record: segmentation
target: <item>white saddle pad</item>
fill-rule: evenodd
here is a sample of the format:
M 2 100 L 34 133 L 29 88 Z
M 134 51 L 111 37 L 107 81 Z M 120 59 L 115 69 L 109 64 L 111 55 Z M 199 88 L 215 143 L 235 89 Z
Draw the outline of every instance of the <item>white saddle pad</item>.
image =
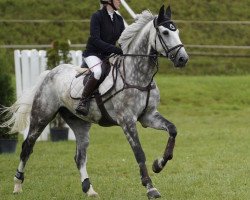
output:
M 83 85 L 83 80 L 85 76 L 86 75 L 81 75 L 80 77 L 76 78 L 74 77 L 71 83 L 70 90 L 70 96 L 73 98 L 81 98 L 84 86 Z M 101 95 L 106 93 L 113 85 L 114 83 L 112 75 L 112 73 L 109 73 L 109 74 L 102 83 L 99 87 L 99 91 Z M 79 73 L 80 72 L 79 69 L 75 70 Z M 111 67 L 111 72 L 113 69 L 113 67 Z

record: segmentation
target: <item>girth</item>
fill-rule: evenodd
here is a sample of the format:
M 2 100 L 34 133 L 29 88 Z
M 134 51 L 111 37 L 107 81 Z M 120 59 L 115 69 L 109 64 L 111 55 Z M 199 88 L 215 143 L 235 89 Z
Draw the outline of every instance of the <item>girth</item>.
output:
M 100 109 L 101 114 L 101 118 L 98 122 L 99 125 L 102 126 L 107 127 L 115 125 L 118 125 L 116 121 L 112 119 L 112 118 L 107 111 L 102 100 L 101 94 L 100 94 L 98 90 L 97 90 L 94 95 L 95 99 L 99 109 Z

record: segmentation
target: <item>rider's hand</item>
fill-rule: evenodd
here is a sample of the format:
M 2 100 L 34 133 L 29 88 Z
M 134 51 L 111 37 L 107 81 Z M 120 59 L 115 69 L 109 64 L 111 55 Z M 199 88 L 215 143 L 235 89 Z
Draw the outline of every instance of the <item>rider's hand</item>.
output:
M 114 52 L 114 53 L 119 55 L 123 55 L 123 52 L 121 48 L 117 47 L 115 47 Z

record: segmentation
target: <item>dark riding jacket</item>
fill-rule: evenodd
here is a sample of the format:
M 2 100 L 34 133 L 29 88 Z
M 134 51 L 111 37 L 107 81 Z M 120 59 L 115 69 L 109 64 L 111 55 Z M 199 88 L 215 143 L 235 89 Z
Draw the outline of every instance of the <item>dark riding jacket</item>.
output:
M 90 36 L 87 43 L 86 49 L 83 53 L 83 56 L 86 57 L 93 55 L 97 56 L 101 59 L 103 59 L 113 53 L 117 53 L 119 49 L 115 46 L 115 45 L 121 34 L 125 28 L 124 24 L 123 19 L 121 16 L 114 12 L 113 17 L 113 22 L 105 6 L 103 9 L 99 10 L 93 14 L 91 18 L 90 29 Z

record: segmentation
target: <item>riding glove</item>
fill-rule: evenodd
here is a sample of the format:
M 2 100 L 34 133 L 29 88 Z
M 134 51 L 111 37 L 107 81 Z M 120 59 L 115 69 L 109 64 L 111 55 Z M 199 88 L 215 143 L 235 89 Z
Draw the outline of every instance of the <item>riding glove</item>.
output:
M 121 48 L 117 47 L 114 48 L 114 53 L 119 55 L 123 55 L 123 52 Z

